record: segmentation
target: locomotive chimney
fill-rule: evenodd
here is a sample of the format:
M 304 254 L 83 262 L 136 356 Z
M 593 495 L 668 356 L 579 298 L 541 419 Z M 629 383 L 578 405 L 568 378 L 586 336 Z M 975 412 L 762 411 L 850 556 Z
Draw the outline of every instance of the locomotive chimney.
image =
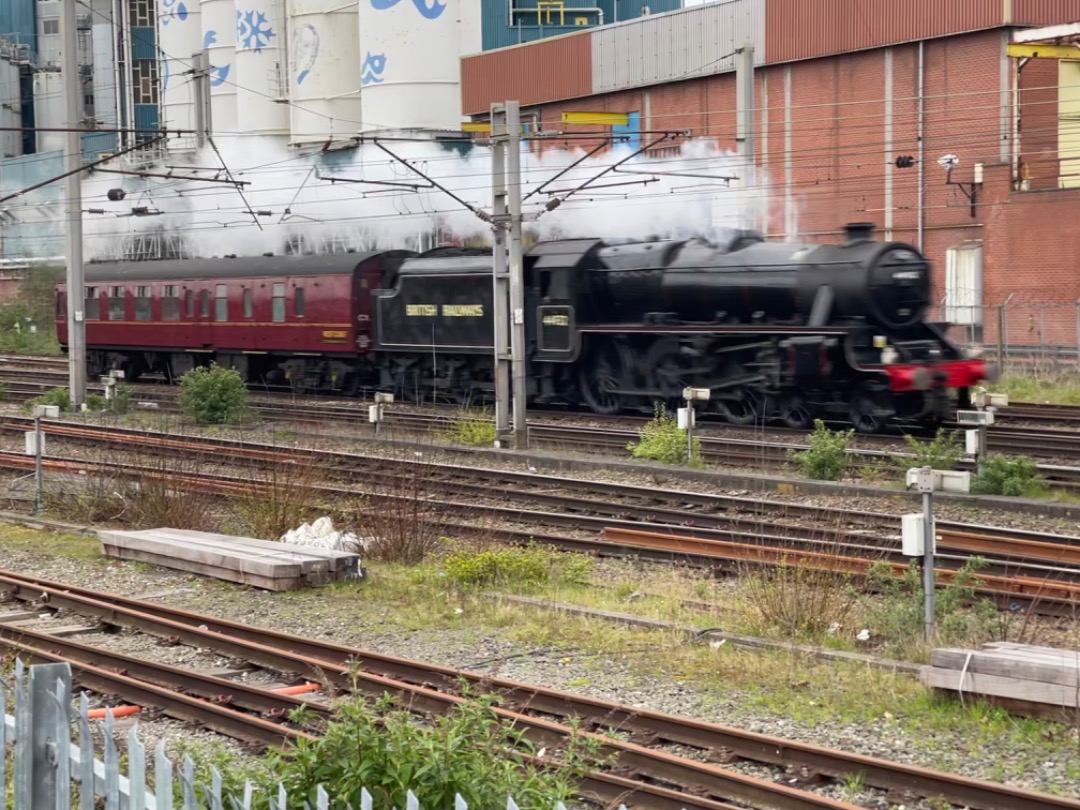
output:
M 859 242 L 871 240 L 870 239 L 875 229 L 874 223 L 859 222 L 849 223 L 845 226 L 845 231 L 848 237 L 847 244 L 855 244 Z

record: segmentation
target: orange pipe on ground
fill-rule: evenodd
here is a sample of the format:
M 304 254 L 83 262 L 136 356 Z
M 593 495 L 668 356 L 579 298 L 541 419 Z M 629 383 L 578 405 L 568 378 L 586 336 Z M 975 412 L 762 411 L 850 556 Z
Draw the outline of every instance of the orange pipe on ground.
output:
M 88 714 L 88 719 L 102 719 L 106 717 L 107 711 L 111 711 L 113 715 L 114 719 L 134 715 L 141 712 L 141 707 L 129 705 L 130 706 L 123 706 L 91 709 Z
M 318 691 L 321 687 L 317 684 L 307 683 L 299 685 L 279 688 L 272 690 L 276 693 L 284 695 L 294 695 Z

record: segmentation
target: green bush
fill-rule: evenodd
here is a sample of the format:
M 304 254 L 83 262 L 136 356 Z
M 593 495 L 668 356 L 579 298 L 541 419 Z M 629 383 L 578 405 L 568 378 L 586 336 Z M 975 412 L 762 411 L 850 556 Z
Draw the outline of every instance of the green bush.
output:
M 978 494 L 998 495 L 1018 497 L 1043 497 L 1049 492 L 1045 480 L 1038 472 L 1037 464 L 1030 459 L 997 455 L 991 455 L 984 460 L 981 472 L 976 475 L 972 483 L 972 491 Z
M 909 448 L 915 457 L 914 463 L 907 459 L 897 460 L 897 464 L 905 469 L 928 466 L 937 470 L 953 470 L 964 455 L 964 448 L 960 446 L 956 433 L 939 429 L 934 439 L 928 442 L 923 442 L 909 435 L 904 437 Z
M 494 699 L 471 699 L 423 726 L 413 714 L 394 708 L 395 698 L 385 696 L 372 705 L 360 697 L 341 702 L 325 732 L 312 739 L 303 739 L 284 752 L 272 751 L 264 760 L 270 788 L 279 779 L 294 800 L 315 804 L 315 788 L 321 784 L 329 794 L 331 806 L 361 806 L 361 788 L 369 790 L 377 807 L 405 807 L 408 789 L 414 793 L 422 807 L 442 810 L 453 807 L 455 794 L 460 794 L 471 808 L 503 808 L 511 795 L 523 810 L 547 810 L 574 797 L 578 780 L 597 765 L 598 744 L 582 735 L 572 734 L 552 768 L 539 768 L 524 758 L 535 753 L 533 745 L 524 737 L 526 732 L 500 719 L 493 709 Z M 258 791 L 260 806 L 276 795 L 275 790 Z
M 465 409 L 451 423 L 450 427 L 441 434 L 444 439 L 454 444 L 477 447 L 494 445 L 496 437 L 496 429 L 493 419 L 486 410 L 474 411 Z
M 498 586 L 534 587 L 551 583 L 583 583 L 594 566 L 592 558 L 582 554 L 564 553 L 530 543 L 523 547 L 510 546 L 491 550 L 477 551 L 460 550 L 448 556 L 444 564 L 447 578 L 458 587 L 471 588 Z
M 809 438 L 810 448 L 805 451 L 793 452 L 792 459 L 802 474 L 809 478 L 820 480 L 840 480 L 849 467 L 847 449 L 855 431 L 851 429 L 844 431 L 833 431 L 828 429 L 821 420 L 815 420 L 815 429 Z
M 27 401 L 23 404 L 22 409 L 27 412 L 31 412 L 36 405 L 57 406 L 63 412 L 70 410 L 71 405 L 69 390 L 66 388 L 54 388 L 37 397 Z
M 108 412 L 116 414 L 124 414 L 130 410 L 131 398 L 131 391 L 128 386 L 121 384 L 114 387 L 113 398 L 107 399 L 104 395 L 96 394 L 89 394 L 86 398 L 87 410 L 94 412 Z
M 208 367 L 198 367 L 184 374 L 180 381 L 179 403 L 185 416 L 199 424 L 230 424 L 243 421 L 249 417 L 248 391 L 241 375 L 234 370 L 212 365 Z
M 633 457 L 655 460 L 668 464 L 684 464 L 688 462 L 687 432 L 678 427 L 677 419 L 673 418 L 666 413 L 663 404 L 657 402 L 654 412 L 654 418 L 639 431 L 639 441 L 629 443 L 626 448 L 631 451 Z M 693 440 L 693 457 L 689 462 L 695 466 L 701 464 L 701 447 L 700 438 L 695 436 Z

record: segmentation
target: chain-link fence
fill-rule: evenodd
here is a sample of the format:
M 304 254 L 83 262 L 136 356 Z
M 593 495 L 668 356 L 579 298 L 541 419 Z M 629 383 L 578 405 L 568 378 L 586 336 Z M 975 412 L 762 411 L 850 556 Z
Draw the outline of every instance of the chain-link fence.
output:
M 1009 368 L 1030 368 L 1049 371 L 1080 371 L 1080 302 L 1037 302 L 1021 301 L 1013 296 L 1001 303 L 978 306 L 953 306 L 943 301 L 928 314 L 929 320 L 948 324 L 947 335 L 954 342 L 968 348 L 981 348 L 986 358 Z

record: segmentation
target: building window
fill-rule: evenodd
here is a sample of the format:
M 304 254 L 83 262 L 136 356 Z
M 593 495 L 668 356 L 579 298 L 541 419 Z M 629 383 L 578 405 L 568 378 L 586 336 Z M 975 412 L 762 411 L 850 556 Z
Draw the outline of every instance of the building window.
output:
M 273 286 L 272 313 L 272 318 L 273 322 L 285 322 L 285 284 L 276 282 Z
M 130 25 L 138 27 L 146 27 L 155 25 L 155 19 L 151 12 L 152 6 L 150 0 L 134 0 L 129 4 L 130 18 Z
M 200 318 L 209 318 L 210 310 L 209 299 L 210 301 L 210 295 L 208 290 L 200 290 Z
M 228 310 L 227 285 L 220 284 L 216 285 L 215 320 L 219 322 L 224 322 L 228 320 Z
M 85 287 L 84 312 L 86 320 L 100 320 L 100 307 L 99 292 L 97 287 Z
M 161 303 L 161 319 L 164 321 L 179 321 L 179 306 L 178 287 L 175 285 L 165 285 Z
M 253 315 L 252 289 L 248 288 L 243 290 L 243 316 L 250 319 Z
M 159 87 L 157 65 L 156 60 L 134 60 L 132 67 L 132 88 L 135 104 L 157 104 Z
M 59 22 L 59 18 L 44 18 L 42 21 L 42 35 L 57 35 L 60 33 Z
M 147 321 L 151 320 L 151 286 L 137 286 L 135 289 L 135 319 L 138 321 Z
M 294 289 L 294 313 L 295 317 L 304 317 L 306 308 L 305 301 L 305 291 L 303 287 L 298 287 Z
M 124 320 L 125 316 L 125 290 L 123 286 L 114 286 L 110 288 L 109 297 L 109 320 Z

